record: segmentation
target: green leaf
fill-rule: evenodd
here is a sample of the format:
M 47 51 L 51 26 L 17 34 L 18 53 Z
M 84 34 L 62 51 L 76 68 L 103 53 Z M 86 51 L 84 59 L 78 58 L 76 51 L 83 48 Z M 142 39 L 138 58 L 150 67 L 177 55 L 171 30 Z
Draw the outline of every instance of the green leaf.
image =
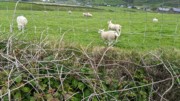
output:
M 4 101 L 9 101 L 8 98 L 8 96 L 5 96 L 1 99 Z
M 104 90 L 107 90 L 108 89 L 106 85 L 104 84 L 102 85 Z M 118 85 L 117 84 L 117 86 L 118 86 Z
M 31 81 L 31 83 L 30 81 L 31 85 L 35 86 L 36 85 L 36 81 Z
M 47 101 L 51 101 L 53 98 L 54 97 L 50 94 L 48 94 L 46 95 Z
M 80 101 L 80 99 L 76 97 L 72 97 L 71 100 L 72 101 Z
M 15 80 L 15 82 L 20 83 L 22 80 L 22 75 L 19 75 Z
M 34 97 L 30 97 L 30 101 L 36 101 L 36 98 Z
M 88 68 L 82 68 L 79 70 L 83 73 L 87 73 L 91 70 Z
M 20 100 L 21 98 L 21 93 L 20 92 L 16 92 L 16 95 L 15 93 L 14 97 L 16 100 Z
M 31 68 L 29 69 L 31 73 L 36 73 L 36 70 L 33 68 Z
M 83 73 L 85 73 L 87 71 L 83 68 L 82 68 L 79 70 Z
M 44 60 L 45 60 L 49 61 L 54 59 L 54 56 L 52 55 L 49 56 L 44 58 Z
M 149 82 L 145 79 L 143 79 L 143 83 L 147 83 Z
M 59 97 L 60 95 L 60 93 L 59 92 L 55 92 L 53 95 L 55 96 L 53 97 Z
M 73 78 L 72 85 L 75 89 L 78 85 L 78 81 L 74 79 Z
M 86 87 L 85 86 L 82 82 L 78 82 L 78 87 L 81 91 L 82 90 Z
M 134 97 L 138 95 L 137 94 L 133 92 L 131 92 L 128 94 L 130 97 Z
M 40 84 L 40 88 L 43 90 L 46 90 L 44 89 L 48 86 L 46 84 L 42 84 L 41 86 Z
M 26 93 L 30 91 L 30 88 L 28 87 L 24 87 L 21 89 L 23 92 L 27 92 Z
M 94 98 L 93 96 L 92 101 L 98 101 L 98 100 L 95 96 Z
M 84 91 L 84 96 L 86 97 L 90 95 L 91 93 L 91 91 L 87 89 Z

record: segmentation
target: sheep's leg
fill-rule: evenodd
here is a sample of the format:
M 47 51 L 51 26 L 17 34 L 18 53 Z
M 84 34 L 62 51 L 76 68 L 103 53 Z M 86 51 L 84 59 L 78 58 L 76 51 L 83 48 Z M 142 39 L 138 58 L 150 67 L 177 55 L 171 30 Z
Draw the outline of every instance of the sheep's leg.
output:
M 18 25 L 18 30 L 21 30 L 21 25 Z
M 105 42 L 106 45 L 109 46 L 109 42 Z
M 108 46 L 109 46 L 113 45 L 113 41 L 109 41 L 111 42 L 108 42 Z
M 116 39 L 113 45 L 117 43 L 119 41 L 117 40 Z
M 110 44 L 110 42 L 108 41 L 106 43 L 108 47 Z
M 108 41 L 108 46 L 110 46 L 110 43 Z
M 115 41 L 116 44 L 118 41 L 118 36 Z
M 10 32 L 13 32 L 13 27 L 11 23 L 10 26 Z
M 107 45 L 109 44 L 107 42 L 103 42 Z
M 24 34 L 24 26 L 22 26 L 22 31 Z
M 117 32 L 117 36 L 120 36 L 120 29 L 117 29 L 116 32 Z

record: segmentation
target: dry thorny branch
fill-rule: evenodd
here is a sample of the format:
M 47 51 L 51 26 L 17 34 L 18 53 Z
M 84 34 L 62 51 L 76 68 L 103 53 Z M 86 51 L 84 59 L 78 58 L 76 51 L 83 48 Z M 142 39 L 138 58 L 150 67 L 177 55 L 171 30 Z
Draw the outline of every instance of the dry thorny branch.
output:
M 151 87 L 151 89 L 148 98 L 149 100 L 153 100 L 153 93 L 157 93 L 158 96 L 160 96 L 160 101 L 167 100 L 169 99 L 166 97 L 167 93 L 171 91 L 175 83 L 175 79 L 179 80 L 180 75 L 175 72 L 169 61 L 167 65 L 164 60 L 159 56 L 150 52 L 147 54 L 152 56 L 158 62 L 152 65 L 148 65 L 144 59 L 145 56 L 141 57 L 141 63 L 136 62 L 127 60 L 116 60 L 115 58 L 111 60 L 114 63 L 106 63 L 106 58 L 113 48 L 111 47 L 107 47 L 99 51 L 102 52 L 98 58 L 98 60 L 88 51 L 89 47 L 88 45 L 86 48 L 82 47 L 79 50 L 78 48 L 70 49 L 65 48 L 60 45 L 49 47 L 49 43 L 46 43 L 47 37 L 41 36 L 41 41 L 36 43 L 21 42 L 24 46 L 24 48 L 17 49 L 16 45 L 22 46 L 20 42 L 14 42 L 13 36 L 8 39 L 6 43 L 6 48 L 5 52 L 1 51 L 0 55 L 1 61 L 1 71 L 5 72 L 7 76 L 7 89 L 3 93 L 1 92 L 0 98 L 3 99 L 7 94 L 10 101 L 11 99 L 11 93 L 20 88 L 28 84 L 32 85 L 34 90 L 38 93 L 44 93 L 43 89 L 40 87 L 39 83 L 40 83 L 39 79 L 48 78 L 48 83 L 49 87 L 47 88 L 51 89 L 51 83 L 50 78 L 59 79 L 60 83 L 58 88 L 56 92 L 60 89 L 65 93 L 65 87 L 64 82 L 68 76 L 72 75 L 76 75 L 81 78 L 82 82 L 86 84 L 89 87 L 93 89 L 93 93 L 88 96 L 83 97 L 82 101 L 85 100 L 91 100 L 95 95 L 100 101 L 100 95 L 106 95 L 110 96 L 113 100 L 119 100 L 114 97 L 112 93 L 117 92 L 125 92 L 140 88 L 147 87 Z M 124 81 L 123 77 L 129 76 L 131 81 L 134 83 L 135 87 L 126 87 L 122 89 L 106 90 L 103 85 L 103 81 L 99 71 L 103 67 L 109 67 L 107 66 L 114 67 L 118 67 L 109 69 L 115 69 L 115 72 L 119 68 L 128 74 L 120 78 Z M 152 69 L 156 69 L 156 67 L 161 66 L 167 71 L 163 73 L 170 73 L 165 75 L 169 75 L 168 78 L 164 78 L 160 80 L 154 80 L 152 77 L 149 84 L 137 85 L 134 77 L 134 73 L 132 71 L 128 66 L 134 66 L 140 68 L 144 68 L 149 72 L 148 70 Z M 93 73 L 91 73 L 95 75 L 96 82 L 93 82 L 93 80 L 84 76 L 77 68 L 71 68 L 67 66 L 63 65 L 63 62 L 69 61 L 77 61 L 73 63 L 75 63 L 79 66 L 83 66 L 80 68 L 85 68 L 86 65 L 89 65 L 93 69 Z M 16 88 L 11 88 L 17 78 L 22 75 L 23 72 L 30 76 L 33 79 L 24 80 L 24 83 L 20 85 L 16 85 Z M 167 88 L 163 90 L 165 92 L 158 92 L 158 89 L 153 88 L 158 84 L 163 83 L 171 80 L 171 85 Z M 64 98 L 66 100 L 68 100 L 80 92 L 76 92 Z M 52 65 L 56 67 L 56 73 L 50 73 Z M 46 70 L 48 74 L 38 74 L 42 70 Z M 13 77 L 15 72 L 19 71 L 19 75 L 14 79 Z M 61 38 L 59 44 L 63 44 L 63 39 Z M 82 54 L 82 56 L 79 56 L 75 53 L 78 52 Z M 37 86 L 33 86 L 32 81 L 35 81 L 36 85 Z M 71 49 L 71 54 L 65 54 Z M 51 56 L 54 58 L 47 59 L 45 58 Z M 34 73 L 30 70 L 40 71 Z M 41 100 L 45 100 L 42 96 Z M 59 65 L 63 68 L 58 68 Z M 151 78 L 150 74 L 147 75 Z M 137 68 L 135 68 L 134 71 L 135 72 Z M 11 70 L 8 73 L 7 70 Z M 66 73 L 65 70 L 69 70 Z M 46 65 L 43 64 L 46 63 Z

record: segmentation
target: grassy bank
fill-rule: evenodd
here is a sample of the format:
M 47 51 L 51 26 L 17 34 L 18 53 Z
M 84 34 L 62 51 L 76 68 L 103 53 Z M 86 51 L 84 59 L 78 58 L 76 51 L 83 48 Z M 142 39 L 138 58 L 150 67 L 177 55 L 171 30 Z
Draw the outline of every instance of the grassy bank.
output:
M 107 47 L 75 47 L 71 45 L 66 45 L 62 42 L 57 44 L 48 43 L 48 40 L 33 42 L 26 42 L 18 41 L 14 38 L 10 38 L 9 41 L 4 41 L 4 43 L 1 42 L 0 57 L 0 62 L 1 70 L 0 74 L 1 100 L 11 100 L 9 99 L 28 101 L 39 101 L 43 100 L 58 101 L 68 100 L 72 101 L 76 101 L 83 100 L 81 101 L 90 100 L 96 101 L 101 100 L 105 101 L 114 100 L 138 100 L 144 101 L 149 99 L 154 100 L 160 100 L 167 99 L 173 101 L 177 101 L 180 99 L 178 95 L 180 90 L 179 91 L 180 75 L 180 62 L 179 58 L 180 58 L 179 50 L 173 49 L 160 49 L 147 52 L 139 52 L 135 50 L 126 51 L 117 48 Z

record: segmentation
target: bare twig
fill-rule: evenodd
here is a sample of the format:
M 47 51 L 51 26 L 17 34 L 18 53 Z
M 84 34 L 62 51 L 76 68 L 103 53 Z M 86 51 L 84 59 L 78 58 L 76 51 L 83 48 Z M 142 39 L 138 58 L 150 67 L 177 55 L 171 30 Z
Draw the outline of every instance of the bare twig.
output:
M 165 64 L 163 60 L 161 59 L 159 59 L 161 58 L 157 56 L 153 54 L 151 54 L 161 61 L 161 64 L 162 62 L 166 70 L 170 73 L 172 80 L 172 82 L 170 83 L 172 83 L 170 87 L 162 94 L 160 101 L 163 101 L 164 97 L 165 94 L 171 90 L 174 84 L 174 77 L 172 73 L 169 69 Z
M 13 23 L 15 18 L 16 10 L 16 9 L 18 5 L 21 0 L 18 0 L 16 3 L 14 10 L 14 11 L 11 24 L 10 25 L 10 31 L 12 34 L 13 30 Z
M 10 72 L 8 76 L 8 89 L 7 87 L 8 95 L 8 100 L 10 101 L 11 99 L 11 92 L 10 87 L 11 79 L 11 75 L 14 69 L 14 67 L 12 67 Z

